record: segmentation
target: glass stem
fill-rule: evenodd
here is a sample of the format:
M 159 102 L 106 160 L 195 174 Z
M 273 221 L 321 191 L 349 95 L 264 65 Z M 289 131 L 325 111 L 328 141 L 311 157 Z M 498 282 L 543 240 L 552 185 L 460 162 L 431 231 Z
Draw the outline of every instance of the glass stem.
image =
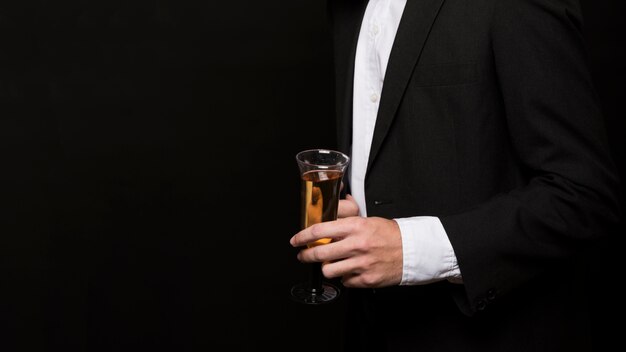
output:
M 322 274 L 322 263 L 314 263 L 310 265 L 310 288 L 311 292 L 317 294 L 321 295 L 324 290 L 322 284 L 323 275 Z

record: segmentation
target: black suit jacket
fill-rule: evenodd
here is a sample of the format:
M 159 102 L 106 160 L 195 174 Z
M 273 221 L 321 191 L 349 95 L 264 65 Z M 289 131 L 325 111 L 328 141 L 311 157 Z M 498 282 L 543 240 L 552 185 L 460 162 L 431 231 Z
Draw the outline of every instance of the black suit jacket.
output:
M 447 282 L 415 287 L 398 287 L 376 290 L 348 290 L 349 302 L 346 346 L 358 350 L 475 351 L 533 351 L 588 350 L 590 346 L 584 308 L 588 305 L 579 286 L 585 250 L 612 230 L 619 220 L 618 181 L 605 136 L 603 121 L 585 59 L 581 12 L 576 0 L 408 0 L 388 65 L 365 181 L 368 215 L 392 218 L 425 215 L 440 217 L 456 253 L 465 285 L 454 285 Z M 366 0 L 329 0 L 329 7 L 333 26 L 337 88 L 339 149 L 350 153 L 352 84 L 355 48 Z

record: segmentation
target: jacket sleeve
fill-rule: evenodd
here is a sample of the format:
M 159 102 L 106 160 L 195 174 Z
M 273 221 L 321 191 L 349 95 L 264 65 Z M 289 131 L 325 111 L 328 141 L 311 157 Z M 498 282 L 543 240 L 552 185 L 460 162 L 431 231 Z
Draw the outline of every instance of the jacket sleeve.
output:
M 491 39 L 495 66 L 505 108 L 509 135 L 516 153 L 528 175 L 527 184 L 461 213 L 442 217 L 442 222 L 456 253 L 463 278 L 464 297 L 467 314 L 472 314 L 563 261 L 581 252 L 595 241 L 612 232 L 620 220 L 618 177 L 610 155 L 603 118 L 587 67 L 580 8 L 576 0 L 495 0 L 491 30 Z

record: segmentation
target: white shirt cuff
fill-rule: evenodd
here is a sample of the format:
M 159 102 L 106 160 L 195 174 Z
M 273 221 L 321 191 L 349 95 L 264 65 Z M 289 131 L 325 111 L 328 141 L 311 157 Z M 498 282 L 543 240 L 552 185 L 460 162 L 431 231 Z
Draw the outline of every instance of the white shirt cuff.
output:
M 454 283 L 462 283 L 462 278 L 455 253 L 443 226 L 438 217 L 422 216 L 416 217 L 393 219 L 398 223 L 401 232 L 403 251 L 403 273 L 400 285 L 421 285 L 443 280 L 447 280 Z

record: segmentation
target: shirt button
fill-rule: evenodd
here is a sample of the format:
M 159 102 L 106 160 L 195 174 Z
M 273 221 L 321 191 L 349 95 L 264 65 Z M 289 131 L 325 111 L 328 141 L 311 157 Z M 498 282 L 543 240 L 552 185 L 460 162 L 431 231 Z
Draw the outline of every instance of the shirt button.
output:
M 380 28 L 377 24 L 371 26 L 371 33 L 374 35 L 378 35 L 380 32 Z
M 370 96 L 370 100 L 373 104 L 374 103 L 378 102 L 379 98 L 378 94 L 373 94 Z

